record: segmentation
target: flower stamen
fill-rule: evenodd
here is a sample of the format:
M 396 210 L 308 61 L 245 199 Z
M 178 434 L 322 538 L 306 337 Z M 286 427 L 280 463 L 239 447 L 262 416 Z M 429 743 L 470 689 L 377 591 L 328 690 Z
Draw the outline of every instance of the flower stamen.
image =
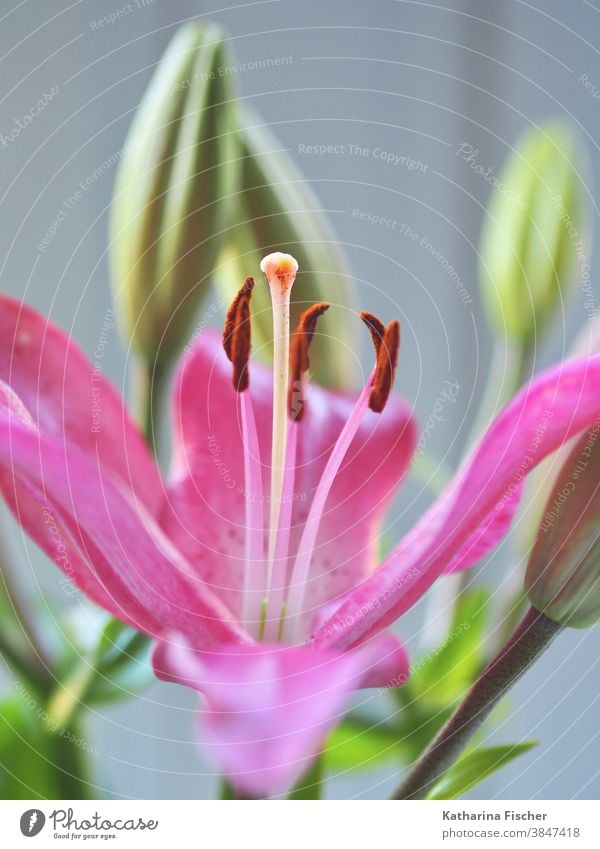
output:
M 254 279 L 248 276 L 233 300 L 227 312 L 223 335 L 223 347 L 228 358 L 233 366 L 233 385 L 237 392 L 244 392 L 249 386 L 248 360 L 250 355 L 251 343 L 250 301 L 254 284 Z
M 366 311 L 360 312 L 360 317 L 370 331 L 376 355 L 378 355 L 381 346 L 385 331 L 385 327 L 382 321 L 378 317 L 371 313 Z
M 360 315 L 371 333 L 376 353 L 376 363 L 359 397 L 332 450 L 316 489 L 302 534 L 297 553 L 291 573 L 284 628 L 286 638 L 299 639 L 304 610 L 306 590 L 315 549 L 317 537 L 327 498 L 346 454 L 360 426 L 369 407 L 373 410 L 372 402 L 373 392 L 377 390 L 376 403 L 382 411 L 391 391 L 397 358 L 400 335 L 398 321 L 392 321 L 385 330 L 379 319 L 369 313 Z M 384 375 L 384 366 L 388 369 Z
M 398 359 L 398 354 L 400 343 L 400 324 L 396 319 L 386 327 L 380 342 L 376 347 L 377 357 L 375 375 L 369 401 L 369 407 L 373 412 L 381 413 L 385 407 L 393 385 Z M 374 331 L 370 327 L 373 339 L 375 339 Z
M 314 305 L 305 311 L 301 316 L 292 340 L 291 359 L 291 379 L 288 391 L 288 413 L 291 420 L 300 422 L 304 414 L 305 401 L 303 389 L 303 378 L 309 369 L 310 363 L 308 355 L 308 350 L 314 334 L 319 317 L 330 308 L 328 303 L 322 302 Z
M 244 579 L 242 621 L 250 633 L 258 627 L 264 578 L 264 543 L 262 477 L 257 428 L 250 393 L 246 391 L 249 385 L 249 375 L 248 364 L 251 347 L 250 301 L 254 284 L 253 279 L 249 276 L 236 295 L 227 313 L 223 336 L 223 348 L 233 367 L 233 385 L 237 392 L 239 418 L 241 422 L 244 469 L 245 526 L 244 555 Z

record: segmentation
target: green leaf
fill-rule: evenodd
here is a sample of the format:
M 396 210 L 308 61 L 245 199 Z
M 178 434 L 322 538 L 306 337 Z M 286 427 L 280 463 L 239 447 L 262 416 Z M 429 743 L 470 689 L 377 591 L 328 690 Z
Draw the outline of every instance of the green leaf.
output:
M 374 769 L 392 760 L 397 761 L 402 758 L 403 746 L 401 736 L 396 729 L 383 724 L 356 718 L 350 718 L 334 729 L 329 736 L 324 751 L 325 764 L 328 769 L 337 771 Z
M 0 706 L 0 798 L 7 799 L 50 798 L 52 791 L 52 769 L 48 762 L 51 758 L 50 738 L 39 721 L 35 721 L 37 698 L 27 694 L 24 701 L 18 698 L 3 702 Z
M 146 636 L 124 625 L 116 620 L 112 620 L 104 631 L 100 658 L 97 662 L 97 672 L 86 694 L 86 702 L 95 704 L 115 701 L 143 691 L 155 680 L 149 658 L 150 650 L 150 641 Z
M 71 725 L 68 730 L 61 727 L 51 730 L 48 724 L 50 720 L 43 703 L 38 694 L 28 690 L 24 687 L 18 696 L 0 704 L 0 799 L 32 799 L 89 798 L 91 789 L 84 771 L 85 752 L 90 750 L 89 744 L 76 725 Z
M 528 741 L 523 743 L 500 745 L 492 747 L 476 749 L 462 756 L 447 770 L 430 791 L 427 798 L 437 800 L 447 800 L 460 797 L 470 789 L 510 762 L 538 745 L 538 741 Z
M 406 701 L 398 716 L 395 728 L 398 744 L 402 752 L 403 761 L 411 762 L 416 759 L 441 728 L 452 713 L 452 705 L 443 707 L 427 703 L 422 699 L 411 697 L 410 685 L 402 689 Z
M 414 698 L 421 699 L 433 705 L 444 706 L 451 704 L 459 698 L 478 675 L 485 661 L 484 652 L 484 640 L 489 608 L 489 591 L 481 586 L 463 592 L 458 600 L 450 630 L 443 642 L 418 660 L 410 679 L 410 691 Z

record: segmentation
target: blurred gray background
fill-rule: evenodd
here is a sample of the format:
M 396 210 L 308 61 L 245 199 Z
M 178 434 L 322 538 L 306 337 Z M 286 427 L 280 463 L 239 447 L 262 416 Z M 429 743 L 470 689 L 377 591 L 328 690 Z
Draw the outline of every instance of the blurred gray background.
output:
M 90 354 L 95 348 L 110 301 L 106 255 L 107 218 L 115 167 L 107 166 L 70 207 L 46 250 L 36 247 L 78 186 L 121 149 L 133 113 L 156 63 L 179 23 L 208 16 L 226 28 L 237 63 L 291 56 L 285 64 L 235 73 L 238 94 L 252 103 L 288 149 L 330 213 L 360 289 L 361 305 L 389 318 L 399 313 L 405 328 L 397 390 L 413 400 L 421 421 L 427 418 L 446 379 L 460 383 L 460 395 L 431 435 L 430 448 L 452 465 L 458 460 L 476 404 L 485 386 L 492 343 L 478 303 L 477 242 L 485 203 L 493 189 L 456 154 L 463 141 L 479 150 L 478 161 L 497 173 L 521 131 L 557 114 L 575 122 L 587 146 L 594 177 L 587 189 L 593 198 L 599 169 L 600 103 L 581 82 L 581 75 L 600 87 L 599 38 L 600 10 L 588 0 L 471 0 L 430 3 L 407 0 L 328 0 L 265 0 L 227 5 L 191 0 L 5 1 L 0 12 L 1 139 L 43 94 L 56 91 L 45 109 L 12 141 L 0 141 L 0 289 L 29 302 L 71 332 Z M 541 739 L 541 746 L 473 791 L 473 798 L 597 798 L 600 790 L 599 676 L 600 629 L 565 634 L 515 691 L 493 740 Z M 157 684 L 129 702 L 89 713 L 87 735 L 100 754 L 93 762 L 98 793 L 121 798 L 205 798 L 214 792 L 214 778 L 193 745 L 194 694 L 181 688 Z M 64 609 L 81 605 L 62 592 L 57 571 L 12 527 L 12 546 L 23 562 L 22 581 L 36 604 L 52 608 L 62 629 L 67 621 Z M 330 798 L 379 798 L 388 795 L 398 778 L 391 769 L 337 777 L 327 786 Z M 559 358 L 586 317 L 580 284 L 554 334 L 536 351 L 536 369 Z M 429 499 L 416 481 L 410 481 L 399 501 L 397 531 L 408 526 Z M 127 390 L 126 357 L 115 330 L 103 358 L 104 371 L 120 387 Z M 400 625 L 414 651 L 419 648 L 423 603 Z M 502 581 L 506 547 L 485 568 L 485 579 Z M 439 259 L 402 235 L 402 224 L 428 238 Z M 356 208 L 398 222 L 394 230 L 357 219 Z M 375 149 L 421 161 L 414 171 L 379 157 Z M 321 156 L 303 152 L 305 145 L 343 145 L 345 151 Z M 455 268 L 469 297 L 465 299 L 441 264 L 440 255 Z M 117 22 L 98 25 L 99 18 L 121 9 Z M 365 157 L 352 152 L 351 144 L 370 149 Z M 374 710 L 381 694 L 363 696 Z

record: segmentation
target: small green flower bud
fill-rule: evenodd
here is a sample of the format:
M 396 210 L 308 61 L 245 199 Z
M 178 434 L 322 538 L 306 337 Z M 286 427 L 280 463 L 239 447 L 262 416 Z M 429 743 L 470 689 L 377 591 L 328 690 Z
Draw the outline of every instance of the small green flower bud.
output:
M 176 355 L 185 342 L 196 308 L 210 284 L 210 276 L 223 245 L 222 233 L 226 225 L 234 185 L 237 150 L 232 112 L 230 75 L 222 71 L 230 66 L 223 34 L 216 26 L 193 23 L 180 27 L 160 61 L 131 126 L 117 176 L 111 216 L 111 254 L 115 300 L 125 328 L 135 348 L 150 361 L 165 361 Z
M 252 111 L 247 110 L 241 115 L 245 122 L 240 132 L 242 164 L 238 222 L 227 249 L 222 256 L 216 283 L 230 297 L 246 275 L 256 274 L 261 257 L 274 251 L 288 251 L 298 259 L 299 273 L 292 292 L 291 317 L 293 328 L 303 311 L 316 302 L 326 300 L 333 307 L 322 320 L 312 343 L 311 374 L 324 385 L 348 387 L 356 383 L 357 365 L 350 354 L 357 351 L 356 320 L 352 313 L 356 303 L 355 286 L 330 224 L 317 198 L 289 156 L 282 150 L 280 142 Z M 253 328 L 255 348 L 263 345 L 263 352 L 269 352 L 272 336 L 270 297 L 267 286 L 257 286 L 253 295 Z
M 483 225 L 480 243 L 480 279 L 484 304 L 493 327 L 500 333 L 525 342 L 542 332 L 559 305 L 569 283 L 575 275 L 577 265 L 586 263 L 588 227 L 585 206 L 583 202 L 582 167 L 585 163 L 573 131 L 563 124 L 551 123 L 524 134 L 494 184 Z
M 526 592 L 532 605 L 551 619 L 563 625 L 582 628 L 591 626 L 600 620 L 600 420 L 593 429 L 577 440 L 558 473 L 545 509 L 529 561 L 525 581 Z

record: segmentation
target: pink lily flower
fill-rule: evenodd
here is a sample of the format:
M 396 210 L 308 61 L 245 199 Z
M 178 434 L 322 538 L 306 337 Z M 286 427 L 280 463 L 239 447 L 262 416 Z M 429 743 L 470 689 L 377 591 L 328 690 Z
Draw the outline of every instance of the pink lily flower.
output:
M 228 314 L 223 344 L 212 332 L 203 333 L 181 363 L 174 381 L 173 406 L 174 443 L 171 470 L 164 481 L 117 393 L 67 336 L 26 306 L 0 298 L 0 490 L 22 527 L 92 600 L 117 617 L 155 640 L 154 665 L 158 677 L 193 687 L 201 693 L 200 737 L 208 757 L 244 796 L 269 796 L 290 789 L 320 750 L 328 732 L 341 718 L 354 688 L 402 684 L 409 674 L 403 643 L 385 630 L 445 572 L 470 566 L 493 548 L 510 527 L 526 474 L 563 442 L 592 425 L 600 414 L 600 355 L 571 361 L 546 372 L 522 390 L 492 424 L 451 485 L 379 567 L 376 558 L 382 520 L 410 463 L 417 432 L 408 406 L 390 394 L 400 336 L 397 321 L 385 327 L 373 316 L 363 313 L 376 349 L 376 365 L 357 398 L 308 385 L 308 346 L 325 303 L 308 310 L 289 344 L 289 293 L 298 267 L 291 257 L 275 253 L 261 263 L 273 297 L 275 362 L 272 371 L 250 360 L 250 278 L 241 289 Z

